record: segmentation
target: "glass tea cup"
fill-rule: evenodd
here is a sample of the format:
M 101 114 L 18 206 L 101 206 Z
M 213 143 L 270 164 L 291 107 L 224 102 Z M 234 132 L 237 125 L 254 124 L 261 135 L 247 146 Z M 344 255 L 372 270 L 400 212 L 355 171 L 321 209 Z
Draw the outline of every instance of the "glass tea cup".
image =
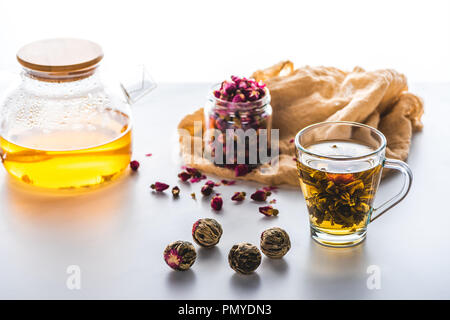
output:
M 317 123 L 307 127 L 297 133 L 295 140 L 297 152 L 297 165 L 300 184 L 306 202 L 310 220 L 311 235 L 314 240 L 323 245 L 335 247 L 343 247 L 354 246 L 365 239 L 368 225 L 402 200 L 408 194 L 412 181 L 412 173 L 407 164 L 402 161 L 385 158 L 386 139 L 381 132 L 369 126 L 353 122 L 337 121 Z M 374 198 L 378 188 L 383 168 L 395 169 L 402 173 L 404 182 L 400 192 L 377 208 L 373 207 Z

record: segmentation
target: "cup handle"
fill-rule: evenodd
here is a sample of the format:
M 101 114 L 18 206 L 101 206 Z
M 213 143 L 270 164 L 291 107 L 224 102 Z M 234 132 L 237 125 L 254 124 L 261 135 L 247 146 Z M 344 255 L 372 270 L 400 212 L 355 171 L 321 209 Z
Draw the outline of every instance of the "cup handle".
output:
M 385 159 L 383 165 L 384 168 L 394 169 L 399 171 L 402 173 L 404 180 L 403 185 L 399 193 L 372 211 L 377 214 L 374 217 L 372 214 L 370 222 L 372 222 L 378 218 L 387 211 L 396 205 L 405 198 L 409 191 L 412 183 L 413 176 L 411 171 L 408 165 L 404 162 L 399 160 L 391 159 Z

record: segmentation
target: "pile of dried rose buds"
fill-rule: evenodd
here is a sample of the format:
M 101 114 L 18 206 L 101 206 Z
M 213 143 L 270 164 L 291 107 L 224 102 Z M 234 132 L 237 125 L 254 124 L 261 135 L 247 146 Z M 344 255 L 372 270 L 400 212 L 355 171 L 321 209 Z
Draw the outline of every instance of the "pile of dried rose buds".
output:
M 210 99 L 206 110 L 207 128 L 212 131 L 208 139 L 208 145 L 211 150 L 211 156 L 216 165 L 225 167 L 234 170 L 236 176 L 244 176 L 261 164 L 260 148 L 265 147 L 269 154 L 270 138 L 270 133 L 266 139 L 260 141 L 261 129 L 267 129 L 268 133 L 271 128 L 271 121 L 272 109 L 270 105 L 270 97 L 265 84 L 252 79 L 240 78 L 232 75 L 231 80 L 224 80 L 219 88 L 213 91 L 214 98 Z M 256 135 L 255 139 L 250 139 L 246 136 L 234 134 L 235 130 L 243 130 L 246 134 L 249 129 L 255 130 Z M 221 147 L 223 156 L 217 156 L 221 159 L 216 159 L 216 154 Z M 227 146 L 227 141 L 232 141 L 233 146 Z M 253 158 L 250 153 L 256 151 L 256 153 Z
M 231 76 L 231 81 L 226 80 L 221 83 L 220 89 L 214 91 L 214 96 L 219 99 L 236 103 L 247 102 L 255 101 L 265 96 L 266 92 L 265 90 L 266 84 L 261 82 L 257 82 L 252 79 L 241 78 L 236 76 Z

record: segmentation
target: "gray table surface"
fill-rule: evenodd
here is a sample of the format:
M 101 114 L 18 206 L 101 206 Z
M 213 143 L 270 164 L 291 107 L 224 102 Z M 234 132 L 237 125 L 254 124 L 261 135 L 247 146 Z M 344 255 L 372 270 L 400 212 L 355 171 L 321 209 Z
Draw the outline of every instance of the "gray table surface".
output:
M 182 115 L 203 104 L 210 84 L 163 84 L 132 108 L 135 116 L 134 139 L 134 158 L 142 162 L 139 172 L 99 190 L 77 196 L 46 194 L 29 191 L 8 178 L 4 168 L 0 170 L 0 298 L 53 298 L 72 299 L 95 298 L 180 299 L 317 299 L 450 298 L 450 216 L 446 200 L 450 195 L 450 186 L 447 167 L 450 163 L 450 150 L 448 142 L 450 135 L 450 84 L 427 84 L 411 84 L 411 90 L 425 99 L 424 131 L 415 135 L 408 162 L 414 174 L 413 188 L 407 198 L 387 214 L 369 226 L 367 241 L 357 247 L 341 249 L 324 248 L 310 240 L 305 202 L 299 189 L 281 187 L 275 195 L 280 213 L 278 218 L 266 219 L 257 212 L 258 205 L 249 201 L 237 206 L 227 199 L 222 211 L 216 214 L 200 196 L 195 202 L 189 195 L 194 190 L 199 195 L 200 183 L 181 187 L 181 198 L 174 201 L 170 195 L 154 195 L 148 186 L 156 180 L 179 185 L 177 177 L 181 164 L 178 155 L 176 126 Z M 273 226 L 285 228 L 291 236 L 292 249 L 284 259 L 276 261 L 265 258 L 255 274 L 248 276 L 239 275 L 229 268 L 227 260 L 228 251 L 233 244 L 244 241 L 259 244 L 260 231 Z M 198 258 L 192 269 L 186 272 L 174 272 L 162 260 L 162 251 L 169 242 L 180 239 L 191 241 L 191 228 L 194 221 L 203 217 L 213 217 L 222 223 L 225 232 L 218 247 L 211 249 L 198 249 Z M 396 176 L 382 182 L 377 198 L 378 203 L 395 193 L 400 186 L 400 177 Z M 78 265 L 81 271 L 81 290 L 69 290 L 66 285 L 68 265 Z M 377 265 L 381 273 L 381 289 L 369 290 L 366 284 L 368 276 L 367 267 Z M 226 199 L 236 190 L 252 192 L 259 184 L 239 182 L 236 186 L 222 186 L 218 188 Z M 144 157 L 151 152 L 153 157 Z

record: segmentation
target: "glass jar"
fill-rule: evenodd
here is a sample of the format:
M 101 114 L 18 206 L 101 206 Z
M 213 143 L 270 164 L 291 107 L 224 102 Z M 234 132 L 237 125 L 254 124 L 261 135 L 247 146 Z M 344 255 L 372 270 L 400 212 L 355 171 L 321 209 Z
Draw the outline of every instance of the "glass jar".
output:
M 12 176 L 30 185 L 55 189 L 71 189 L 88 188 L 115 179 L 129 165 L 132 149 L 132 121 L 130 107 L 123 95 L 116 94 L 103 84 L 97 67 L 104 56 L 100 47 L 93 42 L 77 39 L 51 39 L 32 43 L 19 50 L 17 58 L 23 67 L 20 83 L 7 94 L 0 106 L 0 142 L 2 161 L 5 168 Z M 136 94 L 125 91 L 126 86 L 121 87 L 131 98 Z
M 215 97 L 213 92 L 221 86 L 219 85 L 214 88 L 208 98 L 205 110 L 205 124 L 206 130 L 205 147 L 210 158 L 215 165 L 229 168 L 235 170 L 237 176 L 244 175 L 259 165 L 264 163 L 271 159 L 268 156 L 270 152 L 272 120 L 272 108 L 270 104 L 271 100 L 269 90 L 265 87 L 265 93 L 263 97 L 255 101 L 243 102 L 231 102 Z

